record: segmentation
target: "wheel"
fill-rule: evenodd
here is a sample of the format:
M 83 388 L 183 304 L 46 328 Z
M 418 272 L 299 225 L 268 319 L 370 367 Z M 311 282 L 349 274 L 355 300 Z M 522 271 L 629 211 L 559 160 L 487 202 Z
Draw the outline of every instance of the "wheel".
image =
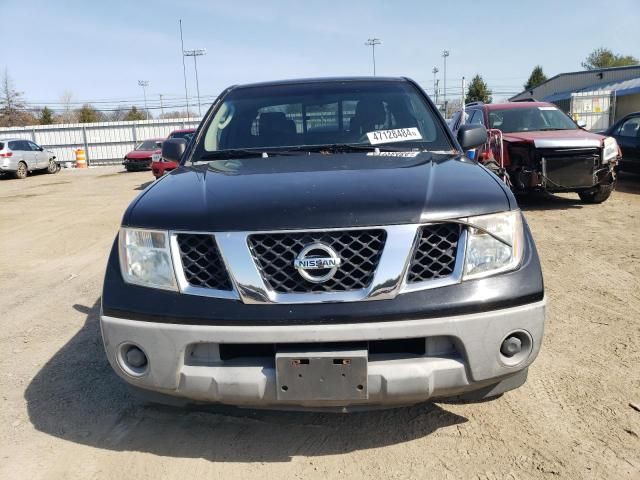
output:
M 131 172 L 134 171 L 134 168 L 129 165 L 126 165 L 125 168 L 127 172 Z
M 615 189 L 616 182 L 612 181 L 611 183 L 607 184 L 601 184 L 590 190 L 578 192 L 580 198 L 583 203 L 590 204 L 598 204 L 602 203 L 607 200 Z
M 17 170 L 14 173 L 15 178 L 20 179 L 24 179 L 27 177 L 28 171 L 26 163 L 21 161 L 22 162 L 19 162 Z
M 49 174 L 53 174 L 57 173 L 60 169 L 60 166 L 52 159 L 50 159 L 49 162 L 47 169 L 47 173 Z

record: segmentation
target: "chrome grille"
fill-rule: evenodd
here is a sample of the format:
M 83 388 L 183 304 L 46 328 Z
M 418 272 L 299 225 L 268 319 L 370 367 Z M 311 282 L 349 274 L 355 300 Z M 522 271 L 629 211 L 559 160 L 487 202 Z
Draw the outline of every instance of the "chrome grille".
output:
M 329 292 L 365 289 L 370 285 L 382 253 L 386 238 L 386 232 L 380 228 L 375 230 L 354 230 L 323 232 L 304 232 L 253 234 L 248 237 L 248 242 L 251 252 L 265 282 L 273 291 L 281 293 Z M 333 248 L 342 261 L 334 277 L 321 284 L 312 283 L 302 278 L 294 266 L 294 260 L 304 247 L 315 242 L 322 242 Z
M 412 257 L 407 279 L 408 283 L 413 283 L 442 278 L 450 275 L 454 272 L 461 226 L 455 223 L 441 223 L 421 227 L 419 234 L 419 240 Z
M 198 287 L 220 290 L 232 290 L 231 282 L 227 271 L 213 236 L 209 234 L 196 234 L 186 233 L 177 235 L 177 242 L 185 278 L 190 285 Z

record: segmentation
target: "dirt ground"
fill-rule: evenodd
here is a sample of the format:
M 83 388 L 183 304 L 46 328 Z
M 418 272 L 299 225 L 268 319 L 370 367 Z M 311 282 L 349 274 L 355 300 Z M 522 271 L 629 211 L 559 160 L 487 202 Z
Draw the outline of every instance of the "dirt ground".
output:
M 529 198 L 522 202 L 542 259 L 549 305 L 544 345 L 525 386 L 498 399 L 478 404 L 425 404 L 408 408 L 346 415 L 216 410 L 184 411 L 145 406 L 132 399 L 107 362 L 102 348 L 98 320 L 102 278 L 108 252 L 126 205 L 151 179 L 151 172 L 125 173 L 112 166 L 81 171 L 64 171 L 57 175 L 34 175 L 23 181 L 0 180 L 0 422 L 0 479 L 207 478 L 233 479 L 346 478 L 404 479 L 409 478 L 519 479 L 523 478 L 640 479 L 640 413 L 628 405 L 640 401 L 640 176 L 623 176 L 618 192 L 604 205 L 583 206 L 571 195 Z

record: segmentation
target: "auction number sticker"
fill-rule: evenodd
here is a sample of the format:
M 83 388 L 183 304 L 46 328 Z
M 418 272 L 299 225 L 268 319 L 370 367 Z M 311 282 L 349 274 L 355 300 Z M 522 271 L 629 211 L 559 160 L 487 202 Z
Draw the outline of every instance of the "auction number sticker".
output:
M 405 128 L 386 130 L 379 130 L 371 132 L 367 132 L 367 136 L 371 145 L 385 143 L 398 142 L 414 140 L 421 140 L 422 138 L 418 128 L 413 127 L 409 128 Z

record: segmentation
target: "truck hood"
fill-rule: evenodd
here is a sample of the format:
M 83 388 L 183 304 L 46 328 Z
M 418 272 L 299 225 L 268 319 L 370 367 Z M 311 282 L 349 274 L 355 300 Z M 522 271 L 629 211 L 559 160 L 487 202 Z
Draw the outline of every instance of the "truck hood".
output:
M 537 148 L 570 148 L 593 147 L 601 147 L 604 137 L 600 135 L 580 129 L 577 130 L 539 131 L 518 132 L 502 134 L 505 142 L 518 143 L 528 143 L 532 144 Z
M 213 161 L 209 163 L 180 168 L 151 185 L 130 205 L 123 220 L 123 225 L 172 230 L 229 231 L 329 228 L 416 223 L 427 220 L 452 218 L 491 213 L 517 208 L 513 196 L 497 178 L 475 162 L 456 155 L 434 155 L 425 152 L 409 158 L 396 157 L 383 153 L 378 155 L 359 153 L 324 155 L 317 154 Z

